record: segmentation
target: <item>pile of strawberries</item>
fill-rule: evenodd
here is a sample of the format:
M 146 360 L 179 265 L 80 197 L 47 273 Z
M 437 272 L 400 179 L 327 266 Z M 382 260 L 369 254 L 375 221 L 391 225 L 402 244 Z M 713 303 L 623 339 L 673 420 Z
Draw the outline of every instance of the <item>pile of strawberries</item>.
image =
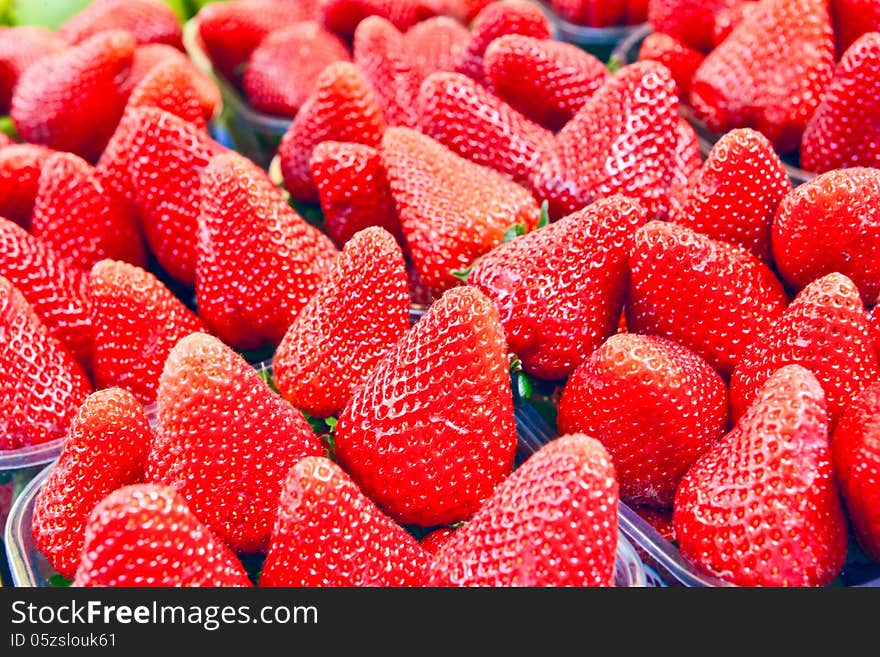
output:
M 547 3 L 556 15 L 572 24 L 596 28 L 605 28 L 629 25 L 637 25 L 645 22 L 648 14 L 649 0 L 549 0 Z
M 793 190 L 771 138 L 747 126 L 726 132 L 703 163 L 693 128 L 680 118 L 677 80 L 666 64 L 643 60 L 611 74 L 596 58 L 554 39 L 543 10 L 526 0 L 495 1 L 478 12 L 454 55 L 453 40 L 429 39 L 443 16 L 398 25 L 395 12 L 415 2 L 356 3 L 367 16 L 336 36 L 355 56 L 327 62 L 304 95 L 278 151 L 284 191 L 258 166 L 214 141 L 205 128 L 214 89 L 181 55 L 155 65 L 132 87 L 138 35 L 118 23 L 27 64 L 12 91 L 11 115 L 25 143 L 0 147 L 0 378 L 4 450 L 65 437 L 63 452 L 36 500 L 33 528 L 38 547 L 60 573 L 81 585 L 613 585 L 619 498 L 665 528 L 695 567 L 742 585 L 825 585 L 844 567 L 851 528 L 865 555 L 880 561 L 880 320 L 873 309 L 880 291 L 880 170 L 869 166 L 836 168 Z M 515 469 L 515 402 L 511 373 L 538 380 L 557 406 L 560 436 Z M 282 30 L 327 30 L 327 6 L 276 0 L 236 0 L 216 6 L 229 25 L 293 6 L 310 17 L 248 40 L 240 35 L 218 51 L 234 59 L 233 71 Z M 272 352 L 272 377 L 263 378 L 242 355 L 258 349 Z M 302 218 L 288 200 L 320 206 L 324 231 Z M 408 309 L 425 288 L 434 303 L 413 326 Z M 208 47 L 211 21 L 208 8 L 200 14 L 200 36 Z M 94 129 L 78 130 L 92 113 L 103 118 Z M 771 11 L 779 0 L 759 0 L 760 11 Z

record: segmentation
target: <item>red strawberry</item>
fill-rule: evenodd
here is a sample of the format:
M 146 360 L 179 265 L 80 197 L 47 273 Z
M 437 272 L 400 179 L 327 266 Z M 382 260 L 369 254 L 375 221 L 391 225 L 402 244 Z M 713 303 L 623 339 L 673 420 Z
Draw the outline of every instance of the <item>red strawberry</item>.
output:
M 808 120 L 813 115 L 831 78 L 834 52 L 834 45 L 827 0 L 762 0 L 721 44 L 709 54 L 697 71 L 692 82 L 691 101 L 699 117 L 716 133 L 739 127 L 752 127 L 765 135 L 780 153 L 787 153 L 797 148 Z
M 447 0 L 445 4 L 447 11 L 458 20 L 466 24 L 470 24 L 479 13 L 489 5 L 497 0 Z
M 327 140 L 356 142 L 375 147 L 379 145 L 386 123 L 370 86 L 353 63 L 337 62 L 324 69 L 318 78 L 315 90 L 301 108 L 281 141 L 278 152 L 285 187 L 293 198 L 300 201 L 317 201 L 317 193 L 309 172 L 309 163 L 314 147 L 321 142 Z
M 428 563 L 428 556 L 415 539 L 373 504 L 339 466 L 325 457 L 307 457 L 298 462 L 290 471 L 281 494 L 278 514 L 269 550 L 259 581 L 260 586 L 283 587 L 364 587 L 390 587 L 421 586 Z
M 626 263 L 630 240 L 635 230 L 646 220 L 646 211 L 637 203 L 620 195 L 597 202 L 557 222 L 497 247 L 478 260 L 467 280 L 487 295 L 499 309 L 509 347 L 522 360 L 524 371 L 539 378 L 556 380 L 565 378 L 591 353 L 615 332 L 625 299 L 628 280 Z
M 10 113 L 19 134 L 24 141 L 45 144 L 57 150 L 70 151 L 90 161 L 97 160 L 114 130 L 123 112 L 125 101 L 120 82 L 130 67 L 135 44 L 132 36 L 126 32 L 115 30 L 101 33 L 63 51 L 45 56 L 26 69 L 21 76 L 12 96 Z
M 197 303 L 201 317 L 225 342 L 239 349 L 254 349 L 279 343 L 293 320 L 313 295 L 329 270 L 337 252 L 331 241 L 314 227 L 304 221 L 286 202 L 281 192 L 258 166 L 234 152 L 214 157 L 202 174 L 196 281 Z
M 557 218 L 581 208 L 597 199 L 620 193 L 640 201 L 648 211 L 650 218 L 666 216 L 668 202 L 668 189 L 672 174 L 671 165 L 675 149 L 678 104 L 674 82 L 667 67 L 655 62 L 639 62 L 624 68 L 595 92 L 556 137 L 556 157 L 546 156 L 534 173 L 532 187 L 537 198 L 550 200 L 550 216 Z
M 668 67 L 675 81 L 679 97 L 685 99 L 689 98 L 691 82 L 697 69 L 703 61 L 703 54 L 687 46 L 676 39 L 664 33 L 655 32 L 648 35 L 642 42 L 638 56 L 639 61 L 649 60 L 656 61 Z
M 404 36 L 404 43 L 410 54 L 411 59 L 423 77 L 438 71 L 453 71 L 470 39 L 470 33 L 464 25 L 451 17 L 437 16 L 420 22 L 408 29 Z
M 831 445 L 834 468 L 851 524 L 860 547 L 873 560 L 880 561 L 880 439 L 880 382 L 875 382 L 854 398 L 846 408 L 834 433 Z
M 796 365 L 777 370 L 760 389 L 754 401 L 732 431 L 714 445 L 689 469 L 676 494 L 674 516 L 675 535 L 684 556 L 714 575 L 743 586 L 816 586 L 830 583 L 843 568 L 847 546 L 847 526 L 832 471 L 825 400 L 821 385 L 810 372 Z
M 354 62 L 370 85 L 387 124 L 417 128 L 419 117 L 417 107 L 413 101 L 419 91 L 422 74 L 406 46 L 403 34 L 387 20 L 378 16 L 370 16 L 359 23 L 354 36 Z
M 880 359 L 880 313 L 875 306 L 869 314 L 868 321 L 869 319 L 869 327 L 874 343 L 875 349 Z
M 137 107 L 155 107 L 175 115 L 201 128 L 206 127 L 206 119 L 199 93 L 192 74 L 190 65 L 183 61 L 169 58 L 153 67 L 132 91 L 128 99 L 126 109 Z
M 145 484 L 136 484 L 118 489 L 102 500 L 93 511 L 86 524 L 82 557 L 73 586 L 82 587 L 244 587 L 251 586 L 247 574 L 234 553 L 219 540 L 193 514 L 180 494 L 168 487 Z
M 65 255 L 71 263 L 85 270 L 102 258 L 116 258 L 139 265 L 146 264 L 147 256 L 135 219 L 101 183 L 93 167 L 77 156 L 70 153 L 55 153 L 45 161 L 39 181 L 38 193 L 34 204 L 31 233 L 40 238 L 50 247 Z
M 317 188 L 327 233 L 340 249 L 356 232 L 373 225 L 381 226 L 402 240 L 401 230 L 379 152 L 374 147 L 348 142 L 325 141 L 318 144 L 313 151 L 310 162 L 311 176 Z
M 359 24 L 368 17 L 375 15 L 390 21 L 397 29 L 404 31 L 421 21 L 432 17 L 438 13 L 439 3 L 428 0 L 321 0 L 319 7 L 320 18 L 326 28 L 347 41 L 351 41 Z
M 624 22 L 626 6 L 626 0 L 550 0 L 550 5 L 556 14 L 566 21 L 579 25 L 602 28 L 619 25 Z
M 552 130 L 559 130 L 573 117 L 586 101 L 608 79 L 608 70 L 597 58 L 574 45 L 553 40 L 519 35 L 507 35 L 494 40 L 485 51 L 483 59 L 484 73 L 490 89 L 517 110 L 529 118 Z
M 467 268 L 479 257 L 501 243 L 507 230 L 516 224 L 529 230 L 537 225 L 540 213 L 537 203 L 527 190 L 492 170 L 461 158 L 438 142 L 420 133 L 404 128 L 388 128 L 383 139 L 381 155 L 401 224 L 413 262 L 420 276 L 436 295 L 459 282 L 453 272 Z
M 66 47 L 66 43 L 57 33 L 40 26 L 20 26 L 15 28 L 0 27 L 0 113 L 4 114 L 8 113 L 14 88 L 24 70 L 43 56 L 62 50 Z
M 422 131 L 446 146 L 454 152 L 478 164 L 490 167 L 507 175 L 520 184 L 526 184 L 541 155 L 553 148 L 553 136 L 551 132 L 528 119 L 467 76 L 457 73 L 434 73 L 422 83 L 418 98 L 418 106 Z
M 831 0 L 831 13 L 833 20 L 838 57 L 846 52 L 855 41 L 865 33 L 870 32 L 880 31 L 880 5 L 874 0 Z
M 40 239 L 31 235 L 15 224 L 0 216 L 0 275 L 8 279 L 22 294 L 52 335 L 67 347 L 82 366 L 88 367 L 91 359 L 92 335 L 87 306 L 87 282 L 83 272 Z
M 51 149 L 35 144 L 13 144 L 0 149 L 0 216 L 8 218 L 25 228 L 29 228 L 35 199 L 37 195 L 42 164 L 54 153 Z
M 880 98 L 876 92 L 880 82 L 880 31 L 866 34 L 857 40 L 845 53 L 837 68 L 819 107 L 808 123 L 802 139 L 800 152 L 801 166 L 810 171 L 823 172 L 846 167 L 860 166 L 880 168 Z
M 771 227 L 777 207 L 791 189 L 791 184 L 783 165 L 767 138 L 755 131 L 747 128 L 734 130 L 723 136 L 713 147 L 701 169 L 689 182 L 682 206 L 672 219 L 677 224 L 685 226 L 712 238 L 743 246 L 766 263 L 770 262 Z
M 777 211 L 772 233 L 773 252 L 781 277 L 797 291 L 824 274 L 835 272 L 846 275 L 858 286 L 864 304 L 875 305 L 880 294 L 880 218 L 880 170 L 869 168 L 853 168 L 828 172 L 800 186 L 784 198 Z
M 611 454 L 619 481 L 621 498 L 628 503 L 671 508 L 678 483 L 696 459 L 727 431 L 728 425 L 728 397 L 726 384 L 709 364 L 690 350 L 674 342 L 657 337 L 632 334 L 619 334 L 611 337 L 578 367 L 564 388 L 559 405 L 558 424 L 561 433 L 583 433 L 597 438 Z
M 880 364 L 871 339 L 867 316 L 855 285 L 842 274 L 832 273 L 816 280 L 802 290 L 781 316 L 749 345 L 743 353 L 731 377 L 731 405 L 735 419 L 740 417 L 755 398 L 764 383 L 776 369 L 788 364 L 798 364 L 812 371 L 824 389 L 832 428 L 848 402 L 866 386 L 880 377 Z
M 91 391 L 89 381 L 66 348 L 52 336 L 23 295 L 8 279 L 0 274 L 0 333 L 3 337 L 0 343 L 0 415 L 3 419 L 0 434 L 0 451 L 48 442 L 63 436 L 81 402 Z
M 702 159 L 698 137 L 694 128 L 684 118 L 679 118 L 676 134 L 676 144 L 673 156 L 672 176 L 669 187 L 669 219 L 674 221 L 681 211 L 687 199 L 690 181 L 702 169 Z
M 134 36 L 138 44 L 155 43 L 165 43 L 183 51 L 181 24 L 178 18 L 167 4 L 158 0 L 93 0 L 89 5 L 63 23 L 57 31 L 65 40 L 73 44 L 79 43 L 98 33 L 108 30 L 126 30 Z
M 686 228 L 668 223 L 650 222 L 635 234 L 629 260 L 631 275 L 630 295 L 627 304 L 627 323 L 631 331 L 661 336 L 677 341 L 703 357 L 725 377 L 729 376 L 744 349 L 763 334 L 786 307 L 787 298 L 781 284 L 770 269 L 745 249 L 709 238 Z
M 447 527 L 443 527 L 432 531 L 424 536 L 419 542 L 423 550 L 432 556 L 437 554 L 449 541 L 455 535 L 456 529 Z
M 579 434 L 554 440 L 534 454 L 505 481 L 500 484 L 470 522 L 458 530 L 431 563 L 427 583 L 434 586 L 613 586 L 615 556 L 618 539 L 618 487 L 611 459 L 598 440 Z
M 645 23 L 648 19 L 648 10 L 649 0 L 625 0 L 625 13 L 624 22 L 628 25 L 633 25 Z
M 344 408 L 353 391 L 369 374 L 384 354 L 397 343 L 409 327 L 409 299 L 403 254 L 392 236 L 381 228 L 373 227 L 357 233 L 347 244 L 310 300 L 296 316 L 276 352 L 273 361 L 276 385 L 283 396 L 298 408 L 316 417 L 334 416 Z
M 744 0 L 720 9 L 715 15 L 715 19 L 712 36 L 713 47 L 717 47 L 744 19 L 748 15 L 757 8 L 757 3 L 753 0 Z
M 38 549 L 62 576 L 73 578 L 80 560 L 85 525 L 94 507 L 108 494 L 123 486 L 141 482 L 153 434 L 144 410 L 131 394 L 118 388 L 109 388 L 91 394 L 80 406 L 65 438 L 62 453 L 36 497 L 33 513 L 33 536 Z
M 448 525 L 468 518 L 512 468 L 516 442 L 506 343 L 498 314 L 488 299 L 474 288 L 464 287 L 446 292 L 382 360 L 358 389 L 339 418 L 335 439 L 337 459 L 368 496 L 398 522 L 423 526 Z
M 165 359 L 178 340 L 193 332 L 206 331 L 203 322 L 189 310 L 152 274 L 136 266 L 118 261 L 105 260 L 98 263 L 92 268 L 89 280 L 90 317 L 94 334 L 93 359 L 94 379 L 98 387 L 119 386 L 133 393 L 141 403 L 148 404 L 155 401 L 156 389 Z
M 552 38 L 550 23 L 541 8 L 535 3 L 525 0 L 508 0 L 504 2 L 491 2 L 474 18 L 471 28 L 471 37 L 456 68 L 457 71 L 471 77 L 481 83 L 485 83 L 483 56 L 491 42 L 504 35 L 516 34 L 544 39 Z
M 265 553 L 277 512 L 279 497 L 287 472 L 301 457 L 321 454 L 321 446 L 302 415 L 269 388 L 257 372 L 246 361 L 217 339 L 202 333 L 194 333 L 180 340 L 171 351 L 164 365 L 158 388 L 156 437 L 149 455 L 146 476 L 148 482 L 171 486 L 181 493 L 192 511 L 226 544 L 236 552 Z
M 655 32 L 667 34 L 685 45 L 700 51 L 709 51 L 713 45 L 712 36 L 716 13 L 721 10 L 734 4 L 734 0 L 648 0 L 648 19 Z
M 270 32 L 252 52 L 243 75 L 243 87 L 252 106 L 259 111 L 282 116 L 294 116 L 314 89 L 319 75 L 325 67 L 337 61 L 348 61 L 350 56 L 347 46 L 337 37 L 312 20 L 292 24 Z

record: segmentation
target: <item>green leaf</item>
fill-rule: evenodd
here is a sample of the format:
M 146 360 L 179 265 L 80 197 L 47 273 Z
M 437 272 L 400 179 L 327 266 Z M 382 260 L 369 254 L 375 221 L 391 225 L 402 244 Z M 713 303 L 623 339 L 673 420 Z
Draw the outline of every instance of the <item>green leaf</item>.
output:
M 73 581 L 72 579 L 68 579 L 59 574 L 56 574 L 49 577 L 48 580 L 50 587 L 57 588 L 64 588 L 72 586 Z
M 474 267 L 472 264 L 471 266 L 465 269 L 461 270 L 455 270 L 450 273 L 457 278 L 466 283 L 470 274 L 473 271 Z
M 533 389 L 531 380 L 525 372 L 520 371 L 515 374 L 514 379 L 517 393 L 520 398 L 524 400 L 530 399 L 532 395 Z
M 608 60 L 607 65 L 608 70 L 613 74 L 615 74 L 619 71 L 621 67 L 621 62 L 615 57 L 613 57 Z
M 503 239 L 503 243 L 509 242 L 525 234 L 527 230 L 527 226 L 524 224 L 513 224 L 508 228 L 504 234 Z
M 263 369 L 258 371 L 259 375 L 264 381 L 274 392 L 278 393 L 272 374 L 269 369 Z
M 3 132 L 15 140 L 19 138 L 15 125 L 11 117 L 7 116 L 0 116 L 0 132 Z
M 542 228 L 546 226 L 550 223 L 549 214 L 549 200 L 544 200 L 541 205 L 540 218 L 538 224 L 538 228 Z
M 338 423 L 337 418 L 331 417 L 327 417 L 324 421 L 328 428 L 330 433 L 335 434 L 336 427 Z

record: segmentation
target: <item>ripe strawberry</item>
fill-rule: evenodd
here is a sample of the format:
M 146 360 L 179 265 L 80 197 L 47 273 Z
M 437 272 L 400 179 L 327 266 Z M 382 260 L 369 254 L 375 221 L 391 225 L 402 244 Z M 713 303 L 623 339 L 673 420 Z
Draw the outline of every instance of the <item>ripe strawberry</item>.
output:
M 868 32 L 880 31 L 880 5 L 874 0 L 831 0 L 831 13 L 833 21 L 838 56 L 842 56 L 859 37 Z
M 239 349 L 254 349 L 279 343 L 293 320 L 313 295 L 329 271 L 337 252 L 331 241 L 317 229 L 304 221 L 286 202 L 282 193 L 258 166 L 234 152 L 213 157 L 201 176 L 201 212 L 198 219 L 199 235 L 197 251 L 196 292 L 200 316 L 227 343 Z
M 530 230 L 538 224 L 540 213 L 537 203 L 528 191 L 493 170 L 463 159 L 430 137 L 406 128 L 389 128 L 383 137 L 381 155 L 411 257 L 420 276 L 435 295 L 460 282 L 452 272 L 470 267 L 475 260 L 501 243 L 507 230 L 515 224 Z
M 325 141 L 318 144 L 313 151 L 310 162 L 311 176 L 317 188 L 327 234 L 340 249 L 356 232 L 374 225 L 380 226 L 397 237 L 403 243 L 401 230 L 379 152 L 370 146 L 348 142 Z
M 487 295 L 499 310 L 509 347 L 521 360 L 527 373 L 543 379 L 558 380 L 566 377 L 616 330 L 627 291 L 627 256 L 632 235 L 646 220 L 646 212 L 638 203 L 622 196 L 615 196 L 597 202 L 557 222 L 497 247 L 477 261 L 467 280 Z
M 18 133 L 25 141 L 44 144 L 58 150 L 70 151 L 90 161 L 97 160 L 114 130 L 122 114 L 126 100 L 120 88 L 120 80 L 126 75 L 131 64 L 135 41 L 129 33 L 117 30 L 110 30 L 96 35 L 79 44 L 41 58 L 23 72 L 14 90 L 10 112 Z
M 470 39 L 470 32 L 462 23 L 448 16 L 436 16 L 420 22 L 408 29 L 404 35 L 404 43 L 410 54 L 410 58 L 423 78 L 437 71 L 453 71 Z
M 808 170 L 820 173 L 840 168 L 859 166 L 880 168 L 880 102 L 876 90 L 880 84 L 880 31 L 866 34 L 857 40 L 845 53 L 837 68 L 819 107 L 808 123 L 802 139 L 800 152 L 801 166 Z
M 59 340 L 72 354 L 83 367 L 88 368 L 91 359 L 92 335 L 87 306 L 87 281 L 82 271 L 40 239 L 28 233 L 12 222 L 0 217 L 0 276 L 7 278 L 12 285 L 16 286 L 53 337 Z
M 692 78 L 703 60 L 703 54 L 691 48 L 665 33 L 655 32 L 648 35 L 642 42 L 638 56 L 638 61 L 653 60 L 665 65 L 669 69 L 676 84 L 678 96 L 683 99 L 689 98 Z
M 578 434 L 556 439 L 535 453 L 506 480 L 499 485 L 471 521 L 458 530 L 431 563 L 427 581 L 428 586 L 613 586 L 615 556 L 618 539 L 618 487 L 613 465 L 607 452 L 597 440 Z
M 627 305 L 627 324 L 631 331 L 669 338 L 684 345 L 704 358 L 725 377 L 729 376 L 744 349 L 763 334 L 786 307 L 787 298 L 781 284 L 770 269 L 745 249 L 709 238 L 684 227 L 662 222 L 650 222 L 636 232 L 629 258 L 631 277 L 630 293 Z
M 270 546 L 259 582 L 260 586 L 305 587 L 350 586 L 395 587 L 418 586 L 422 584 L 429 557 L 414 538 L 376 507 L 338 465 L 323 457 L 306 457 L 291 468 L 282 491 L 278 514 Z
M 131 264 L 104 259 L 92 268 L 89 279 L 89 315 L 94 332 L 93 361 L 94 380 L 98 387 L 119 386 L 133 393 L 141 403 L 148 404 L 155 401 L 157 387 L 163 364 L 169 353 L 178 340 L 193 332 L 206 330 L 202 321 L 182 304 L 153 274 Z
M 258 111 L 276 115 L 293 117 L 314 89 L 319 75 L 325 67 L 337 61 L 348 61 L 350 56 L 347 46 L 337 37 L 312 20 L 295 23 L 270 32 L 251 53 L 243 77 L 243 88 L 252 107 Z
M 855 536 L 862 550 L 873 560 L 880 561 L 880 440 L 880 382 L 876 382 L 866 388 L 848 404 L 833 435 L 831 446 L 835 473 Z
M 880 170 L 869 168 L 853 168 L 830 171 L 800 186 L 784 198 L 777 211 L 772 233 L 773 251 L 779 273 L 788 284 L 798 291 L 822 275 L 835 272 L 846 275 L 858 286 L 864 304 L 875 305 L 880 294 L 880 263 L 877 256 L 880 248 Z
M 322 0 L 319 4 L 319 13 L 320 19 L 326 28 L 345 40 L 351 42 L 358 26 L 367 17 L 375 15 L 388 20 L 399 30 L 404 31 L 421 21 L 434 16 L 438 13 L 439 4 L 428 0 Z
M 197 519 L 180 494 L 168 487 L 145 484 L 135 484 L 118 489 L 102 500 L 96 507 L 86 523 L 82 558 L 73 584 L 78 587 L 244 587 L 251 585 L 246 572 L 233 552 L 212 534 L 208 528 Z
M 783 165 L 767 138 L 753 130 L 746 128 L 731 131 L 722 137 L 713 147 L 701 169 L 689 182 L 683 205 L 673 218 L 675 223 L 692 229 L 714 239 L 725 241 L 745 247 L 764 262 L 769 264 L 771 252 L 771 228 L 777 207 L 791 189 L 791 184 Z
M 85 525 L 93 509 L 104 497 L 122 486 L 140 482 L 152 439 L 150 425 L 142 407 L 130 393 L 118 388 L 108 388 L 89 395 L 79 408 L 68 430 L 60 457 L 36 496 L 32 523 L 34 540 L 39 550 L 62 576 L 73 578 L 80 560 Z
M 422 526 L 447 525 L 463 520 L 476 511 L 495 486 L 512 470 L 516 441 L 506 344 L 497 311 L 483 294 L 470 286 L 447 291 L 381 361 L 354 394 L 339 419 L 335 440 L 337 459 L 368 496 L 398 522 Z
M 63 23 L 57 31 L 68 43 L 77 44 L 105 30 L 125 30 L 133 35 L 138 44 L 157 43 L 164 43 L 183 51 L 182 32 L 180 21 L 169 6 L 159 0 L 93 0 L 89 5 Z
M 780 154 L 796 150 L 808 121 L 815 111 L 831 78 L 833 65 L 834 45 L 827 0 L 762 0 L 718 47 L 709 54 L 697 71 L 692 82 L 691 101 L 699 117 L 716 133 L 739 127 L 751 127 L 766 135 Z
M 47 442 L 62 437 L 80 404 L 91 391 L 89 381 L 67 349 L 52 336 L 23 295 L 8 279 L 0 274 L 0 333 L 4 337 L 0 342 L 0 412 L 3 419 L 0 434 L 0 450 L 8 450 Z
M 271 390 L 256 371 L 241 357 L 217 339 L 202 333 L 194 333 L 180 340 L 171 351 L 165 363 L 158 387 L 156 436 L 147 463 L 146 480 L 151 483 L 172 486 L 183 496 L 193 513 L 235 552 L 264 553 L 268 546 L 283 483 L 289 469 L 302 457 L 321 454 L 321 446 L 302 414 Z
M 35 144 L 13 144 L 0 149 L 0 216 L 7 218 L 25 228 L 29 228 L 35 199 L 37 195 L 42 164 L 54 153 L 51 149 Z
M 731 377 L 731 405 L 735 419 L 740 417 L 752 402 L 763 384 L 776 369 L 788 364 L 798 364 L 812 371 L 824 389 L 832 428 L 847 403 L 866 386 L 880 377 L 880 364 L 871 339 L 867 316 L 855 285 L 842 274 L 832 273 L 816 280 L 803 289 L 780 317 L 745 349 Z
M 672 163 L 672 175 L 669 187 L 669 219 L 675 221 L 686 203 L 691 179 L 702 169 L 702 159 L 698 137 L 695 130 L 687 121 L 680 117 L 677 124 L 676 137 L 676 143 Z
M 628 25 L 635 25 L 645 23 L 648 19 L 648 10 L 649 0 L 626 0 L 625 4 L 624 23 Z
M 60 253 L 64 253 L 70 262 L 86 271 L 96 262 L 104 258 L 116 258 L 139 265 L 146 264 L 147 256 L 135 219 L 100 182 L 94 168 L 76 155 L 69 153 L 57 153 L 50 156 L 43 165 L 31 223 L 31 233 Z
M 623 24 L 626 10 L 626 0 L 550 0 L 550 6 L 557 15 L 568 22 L 584 26 L 602 28 Z
M 748 410 L 729 434 L 712 446 L 688 471 L 681 483 L 675 499 L 674 522 L 676 538 L 684 556 L 712 574 L 743 586 L 816 586 L 830 583 L 843 567 L 847 546 L 847 526 L 832 471 L 825 400 L 821 385 L 810 372 L 796 365 L 779 369 L 764 383 Z
M 712 35 L 716 12 L 735 4 L 733 0 L 648 0 L 648 19 L 655 32 L 666 34 L 693 49 L 706 52 L 713 47 Z
M 444 527 L 432 531 L 425 535 L 419 542 L 423 550 L 432 556 L 436 555 L 449 541 L 455 535 L 456 529 L 448 527 Z
M 869 314 L 868 319 L 870 332 L 875 346 L 875 350 L 880 358 L 880 313 L 875 306 Z
M 483 59 L 484 73 L 490 90 L 527 117 L 551 130 L 559 130 L 573 117 L 586 101 L 608 78 L 607 68 L 594 56 L 571 44 L 553 40 L 520 35 L 507 35 L 494 40 L 485 51 Z
M 57 33 L 40 26 L 20 26 L 12 28 L 0 26 L 0 114 L 8 113 L 14 88 L 23 71 L 43 56 L 62 50 L 66 47 L 66 43 Z
M 386 126 L 381 110 L 368 82 L 354 65 L 348 62 L 337 62 L 325 68 L 318 77 L 315 90 L 302 106 L 281 141 L 278 152 L 285 188 L 295 200 L 313 202 L 317 200 L 317 192 L 310 175 L 309 163 L 314 147 L 322 141 L 349 141 L 375 147 L 379 144 Z
M 206 128 L 206 119 L 198 90 L 191 72 L 191 66 L 182 60 L 170 59 L 159 63 L 150 70 L 132 91 L 127 101 L 126 110 L 135 107 L 154 107 L 164 110 L 189 122 L 200 128 Z
M 558 421 L 560 433 L 583 433 L 597 438 L 612 456 L 620 487 L 620 495 L 625 502 L 663 508 L 671 507 L 677 486 L 688 469 L 728 428 L 728 393 L 724 381 L 707 362 L 683 346 L 663 338 L 632 334 L 619 334 L 611 337 L 578 367 L 565 386 L 559 405 Z
M 470 24 L 479 13 L 489 5 L 497 0 L 446 0 L 445 5 L 447 12 L 458 20 L 465 24 Z
M 542 153 L 553 148 L 553 133 L 528 119 L 467 76 L 457 73 L 434 73 L 422 83 L 417 102 L 422 131 L 446 146 L 454 152 L 478 164 L 492 168 L 505 174 L 520 184 L 526 184 Z
M 721 9 L 716 12 L 712 36 L 713 47 L 717 47 L 744 19 L 748 15 L 757 8 L 757 3 L 753 0 L 743 0 Z

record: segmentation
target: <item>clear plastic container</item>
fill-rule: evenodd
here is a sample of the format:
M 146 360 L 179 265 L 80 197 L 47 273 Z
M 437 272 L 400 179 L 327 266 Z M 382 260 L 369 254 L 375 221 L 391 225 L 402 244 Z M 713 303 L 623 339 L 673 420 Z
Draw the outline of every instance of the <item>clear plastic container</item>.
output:
M 646 24 L 616 26 L 604 28 L 591 27 L 576 24 L 568 21 L 556 14 L 548 4 L 541 1 L 540 5 L 547 16 L 553 29 L 553 35 L 556 39 L 576 45 L 597 57 L 604 62 L 609 58 L 617 45 L 638 29 L 642 28 Z

